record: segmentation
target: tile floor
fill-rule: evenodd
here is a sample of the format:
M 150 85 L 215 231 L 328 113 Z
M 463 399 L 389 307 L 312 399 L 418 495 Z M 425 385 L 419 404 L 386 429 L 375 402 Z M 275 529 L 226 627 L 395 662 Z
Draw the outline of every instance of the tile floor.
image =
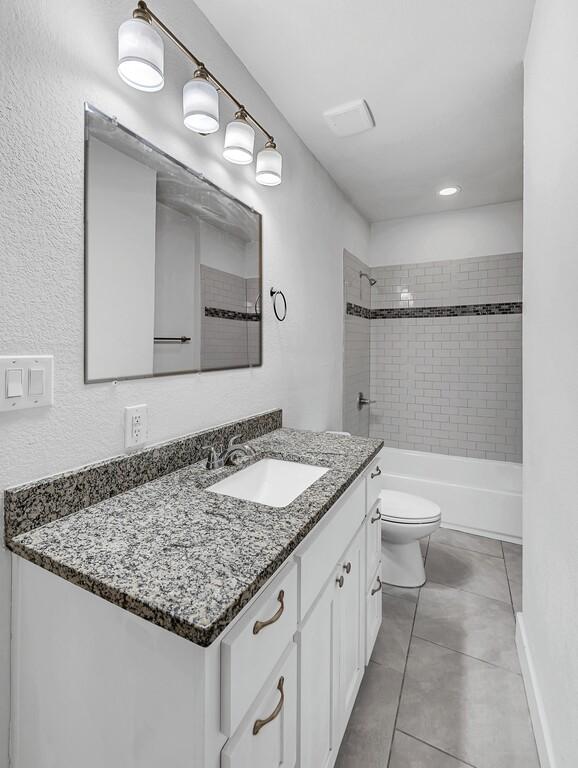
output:
M 539 768 L 537 755 L 515 645 L 515 612 L 521 610 L 522 558 L 520 546 L 441 528 L 422 544 L 428 581 L 422 589 L 414 590 L 383 586 L 383 623 L 335 766 L 341 768 Z

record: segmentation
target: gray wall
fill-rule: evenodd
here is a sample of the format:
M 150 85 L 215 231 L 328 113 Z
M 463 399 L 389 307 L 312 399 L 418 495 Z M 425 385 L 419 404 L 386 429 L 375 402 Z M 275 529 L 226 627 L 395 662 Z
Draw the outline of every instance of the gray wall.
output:
M 522 254 L 506 254 L 497 256 L 372 268 L 372 274 L 378 281 L 372 292 L 371 347 L 371 397 L 378 401 L 371 409 L 370 435 L 384 439 L 388 446 L 488 459 L 518 461 L 522 459 L 521 390 L 521 358 L 522 316 L 513 304 L 521 302 L 522 278 Z M 450 308 L 435 316 L 417 317 L 411 313 L 422 307 Z M 401 310 L 404 316 L 375 318 L 378 309 Z M 504 307 L 477 306 L 496 304 Z M 480 314 L 492 311 L 501 314 Z
M 524 424 L 523 512 L 524 544 L 523 614 L 518 623 L 527 661 L 532 665 L 526 680 L 533 706 L 534 726 L 543 767 L 575 768 L 578 763 L 578 408 L 578 308 L 576 297 L 578 282 L 577 242 L 578 158 L 578 61 L 576 43 L 578 28 L 578 3 L 574 0 L 537 0 L 524 67 L 525 94 L 524 137 Z

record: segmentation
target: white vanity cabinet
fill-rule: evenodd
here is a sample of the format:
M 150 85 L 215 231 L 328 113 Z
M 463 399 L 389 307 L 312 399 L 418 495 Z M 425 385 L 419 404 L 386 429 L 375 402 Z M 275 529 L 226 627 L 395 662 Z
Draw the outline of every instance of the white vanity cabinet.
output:
M 364 625 L 365 616 L 363 591 L 364 569 L 364 536 L 361 528 L 334 568 L 332 576 L 298 632 L 298 644 L 300 652 L 300 768 L 320 768 L 333 765 L 345 727 L 353 706 L 365 668 Z
M 173 768 L 332 768 L 381 622 L 380 571 L 380 536 L 375 493 L 369 491 L 374 463 L 358 478 L 306 537 L 264 587 L 208 648 L 203 648 L 115 606 L 18 557 L 14 557 L 14 632 L 12 750 L 14 768 L 141 768 L 169 765 Z

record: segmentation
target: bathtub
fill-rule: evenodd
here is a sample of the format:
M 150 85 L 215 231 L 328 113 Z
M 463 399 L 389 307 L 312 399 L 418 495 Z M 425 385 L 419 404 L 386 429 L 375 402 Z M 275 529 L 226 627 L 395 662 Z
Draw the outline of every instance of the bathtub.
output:
M 385 447 L 381 450 L 383 458 L 381 481 L 383 488 L 413 493 L 431 499 L 440 505 L 442 513 L 442 526 L 494 538 L 520 543 L 522 539 L 522 465 L 517 463 L 468 458 Z

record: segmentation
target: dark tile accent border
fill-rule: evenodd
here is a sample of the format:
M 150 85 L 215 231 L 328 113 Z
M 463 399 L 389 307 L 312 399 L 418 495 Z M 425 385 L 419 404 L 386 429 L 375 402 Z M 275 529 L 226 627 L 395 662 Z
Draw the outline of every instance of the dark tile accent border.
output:
M 205 307 L 205 316 L 225 319 L 256 322 L 261 320 L 261 313 L 252 313 L 230 310 L 212 307 Z
M 347 314 L 363 317 L 369 319 L 431 318 L 442 317 L 472 316 L 495 315 L 522 314 L 522 302 L 505 302 L 501 303 L 475 304 L 428 307 L 380 308 L 370 310 L 355 304 L 347 303 Z
M 278 409 L 162 443 L 133 454 L 123 455 L 6 490 L 4 495 L 5 539 L 7 543 L 14 537 L 50 522 L 183 468 L 200 460 L 203 454 L 202 447 L 208 444 L 222 445 L 235 435 L 240 435 L 242 441 L 257 438 L 282 427 L 282 411 Z
M 361 317 L 367 319 L 371 319 L 371 311 L 368 307 L 364 307 L 347 301 L 346 313 L 350 315 Z

